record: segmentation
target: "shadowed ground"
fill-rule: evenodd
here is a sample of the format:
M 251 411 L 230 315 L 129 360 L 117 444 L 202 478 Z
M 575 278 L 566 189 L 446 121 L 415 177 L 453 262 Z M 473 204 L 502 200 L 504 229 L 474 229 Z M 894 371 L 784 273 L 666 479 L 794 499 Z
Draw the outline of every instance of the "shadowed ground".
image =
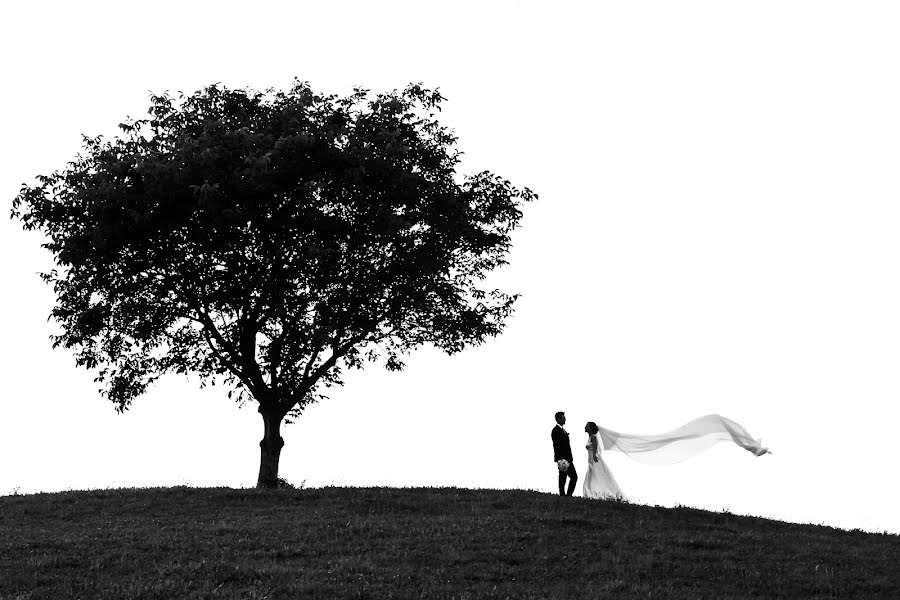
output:
M 91 491 L 0 497 L 0 599 L 71 598 L 403 598 L 900 598 L 900 536 L 803 525 L 682 508 L 670 509 L 566 498 L 536 492 L 452 489 L 332 488 L 301 490 L 169 489 Z

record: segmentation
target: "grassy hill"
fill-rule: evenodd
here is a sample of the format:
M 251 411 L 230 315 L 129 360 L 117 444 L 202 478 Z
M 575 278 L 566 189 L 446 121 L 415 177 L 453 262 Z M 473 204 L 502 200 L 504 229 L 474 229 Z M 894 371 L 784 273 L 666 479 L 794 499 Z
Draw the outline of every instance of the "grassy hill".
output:
M 452 489 L 334 488 L 272 491 L 174 488 L 164 489 L 91 491 L 0 497 L 0 600 L 46 598 L 123 599 L 218 598 L 275 599 L 290 598 L 900 598 L 900 536 L 793 524 L 684 508 L 670 509 L 560 497 L 536 492 Z

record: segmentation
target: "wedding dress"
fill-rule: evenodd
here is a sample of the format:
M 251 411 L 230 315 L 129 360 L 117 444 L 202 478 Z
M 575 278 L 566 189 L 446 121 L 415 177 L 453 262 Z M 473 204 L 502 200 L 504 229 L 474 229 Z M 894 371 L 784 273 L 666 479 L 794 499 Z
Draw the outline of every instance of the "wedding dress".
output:
M 588 468 L 583 485 L 583 497 L 594 499 L 608 499 L 623 498 L 624 496 L 612 473 L 603 459 L 599 445 L 596 441 L 596 437 L 592 436 L 592 442 L 587 443 L 588 463 Z
M 722 416 L 713 414 L 698 418 L 680 427 L 665 433 L 652 435 L 625 434 L 599 427 L 597 435 L 602 442 L 603 449 L 619 451 L 640 462 L 658 465 L 671 465 L 700 454 L 719 442 L 730 441 L 758 456 L 769 453 L 769 449 L 763 446 L 760 439 L 753 438 L 743 426 Z M 624 497 L 612 474 L 597 449 L 598 460 L 594 461 L 591 442 L 587 445 L 589 457 L 588 471 L 583 486 L 583 495 L 588 498 Z

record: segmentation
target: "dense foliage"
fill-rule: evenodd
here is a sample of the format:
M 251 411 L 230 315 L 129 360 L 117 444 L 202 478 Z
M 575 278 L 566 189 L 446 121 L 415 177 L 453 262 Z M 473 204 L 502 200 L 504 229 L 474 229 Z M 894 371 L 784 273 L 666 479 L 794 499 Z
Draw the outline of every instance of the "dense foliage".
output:
M 281 421 L 322 396 L 323 389 L 340 382 L 343 370 L 374 361 L 401 370 L 403 354 L 425 343 L 452 353 L 500 333 L 516 296 L 479 287 L 486 273 L 503 263 L 510 247 L 510 233 L 521 220 L 521 204 L 535 196 L 488 172 L 460 177 L 455 136 L 435 119 L 443 97 L 418 85 L 376 96 L 359 89 L 347 97 L 315 94 L 306 83 L 296 82 L 289 91 L 230 90 L 216 84 L 190 96 L 153 95 L 148 118 L 123 123 L 117 139 L 85 138 L 84 152 L 61 171 L 39 177 L 36 186 L 25 185 L 13 203 L 12 216 L 47 235 L 58 268 L 42 275 L 58 295 L 52 317 L 63 327 L 53 344 L 74 350 L 79 365 L 96 370 L 103 394 L 122 411 L 156 379 L 168 372 L 196 372 L 204 383 L 223 381 L 240 401 L 257 401 L 266 426 L 263 454 L 276 461 L 259 483 L 275 485 Z

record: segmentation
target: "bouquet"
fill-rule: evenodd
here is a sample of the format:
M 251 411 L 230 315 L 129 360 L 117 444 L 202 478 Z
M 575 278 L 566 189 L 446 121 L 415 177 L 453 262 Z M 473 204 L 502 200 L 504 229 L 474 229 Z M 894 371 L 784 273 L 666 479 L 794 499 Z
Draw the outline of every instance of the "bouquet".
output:
M 564 459 L 559 459 L 561 460 L 557 461 L 558 468 L 560 472 L 566 472 L 569 468 L 570 464 L 568 460 Z

